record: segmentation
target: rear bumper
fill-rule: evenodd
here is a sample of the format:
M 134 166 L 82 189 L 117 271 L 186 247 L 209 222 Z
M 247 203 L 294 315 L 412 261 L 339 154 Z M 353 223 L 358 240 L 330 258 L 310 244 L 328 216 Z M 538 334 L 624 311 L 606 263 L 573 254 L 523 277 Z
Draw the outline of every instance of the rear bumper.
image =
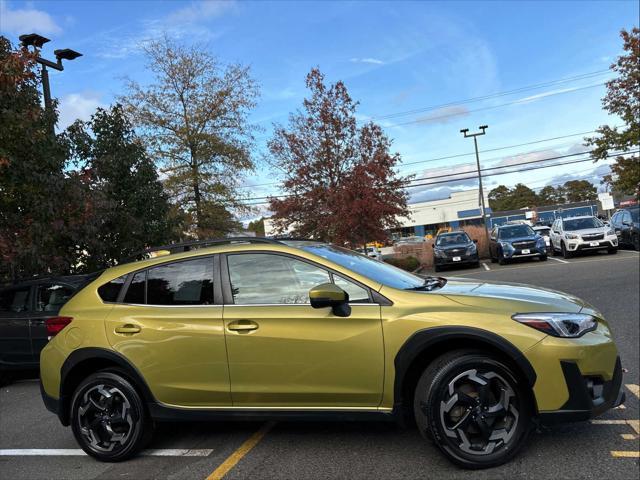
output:
M 60 410 L 59 406 L 60 404 L 59 400 L 47 394 L 45 390 L 41 379 L 39 385 L 41 395 L 44 404 L 47 410 L 59 416 L 60 418 Z
M 538 419 L 541 424 L 546 425 L 587 420 L 598 416 L 610 409 L 623 404 L 626 398 L 622 387 L 622 369 L 620 360 L 617 356 L 613 374 L 610 380 L 604 380 L 595 376 L 583 376 L 576 362 L 568 361 L 561 361 L 561 367 L 569 394 L 569 398 L 561 408 L 555 411 L 539 412 Z

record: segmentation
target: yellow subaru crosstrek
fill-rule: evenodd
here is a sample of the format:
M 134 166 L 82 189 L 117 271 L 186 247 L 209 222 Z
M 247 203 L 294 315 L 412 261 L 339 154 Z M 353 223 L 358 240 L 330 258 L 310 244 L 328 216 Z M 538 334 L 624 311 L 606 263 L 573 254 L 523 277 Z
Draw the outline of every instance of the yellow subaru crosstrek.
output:
M 624 402 L 621 364 L 606 321 L 594 307 L 570 295 L 524 285 L 422 278 L 340 247 L 315 242 L 285 241 L 255 238 L 143 260 L 107 269 L 77 293 L 47 325 L 51 340 L 41 353 L 41 392 L 47 408 L 58 415 L 63 425 L 70 425 L 83 451 L 103 461 L 119 461 L 131 457 L 148 442 L 155 422 L 174 420 L 210 420 L 234 418 L 415 419 L 420 431 L 431 439 L 452 462 L 467 468 L 493 467 L 512 458 L 523 447 L 533 424 L 588 419 Z

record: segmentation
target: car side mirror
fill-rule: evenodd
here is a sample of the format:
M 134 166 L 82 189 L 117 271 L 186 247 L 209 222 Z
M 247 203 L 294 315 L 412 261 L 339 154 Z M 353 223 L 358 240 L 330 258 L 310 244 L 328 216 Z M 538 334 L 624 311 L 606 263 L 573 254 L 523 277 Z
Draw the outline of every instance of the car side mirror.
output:
M 473 243 L 477 244 L 478 242 L 478 240 L 477 239 L 473 239 Z
M 351 313 L 351 308 L 349 304 L 349 294 L 333 283 L 325 283 L 314 287 L 309 292 L 310 301 L 312 308 L 322 308 L 331 307 L 334 315 L 341 317 L 348 317 Z
M 433 243 L 431 244 L 432 248 L 436 249 L 435 248 L 435 244 Z

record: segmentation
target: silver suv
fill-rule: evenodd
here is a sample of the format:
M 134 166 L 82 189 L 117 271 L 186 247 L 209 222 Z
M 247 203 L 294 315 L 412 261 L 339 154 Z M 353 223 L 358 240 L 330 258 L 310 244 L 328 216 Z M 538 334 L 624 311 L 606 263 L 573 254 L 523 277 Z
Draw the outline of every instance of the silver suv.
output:
M 562 254 L 565 259 L 569 258 L 578 252 L 594 250 L 606 250 L 611 254 L 617 253 L 618 245 L 618 239 L 615 232 L 612 228 L 607 226 L 600 220 L 593 216 L 579 216 L 581 217 L 563 218 L 556 219 L 552 225 L 550 238 L 551 238 L 552 249 L 554 254 Z

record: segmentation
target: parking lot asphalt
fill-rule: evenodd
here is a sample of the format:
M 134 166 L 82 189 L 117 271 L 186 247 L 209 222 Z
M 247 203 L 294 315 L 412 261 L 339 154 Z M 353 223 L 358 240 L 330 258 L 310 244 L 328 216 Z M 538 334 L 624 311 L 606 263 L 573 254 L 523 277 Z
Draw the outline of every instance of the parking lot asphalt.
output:
M 26 379 L 3 388 L 0 392 L 0 479 L 206 479 L 320 479 L 324 478 L 357 479 L 384 478 L 422 479 L 429 478 L 468 479 L 470 475 L 477 479 L 512 478 L 580 478 L 637 479 L 639 475 L 639 354 L 640 257 L 637 252 L 621 251 L 617 255 L 595 254 L 567 260 L 550 258 L 547 262 L 520 262 L 505 266 L 487 263 L 479 268 L 450 271 L 438 275 L 533 284 L 574 294 L 588 301 L 602 312 L 609 322 L 627 372 L 624 377 L 627 399 L 625 408 L 609 411 L 596 421 L 565 425 L 534 432 L 526 449 L 512 462 L 501 467 L 471 473 L 453 466 L 441 456 L 434 446 L 423 440 L 414 428 L 401 429 L 393 424 L 356 422 L 338 423 L 282 423 L 270 424 L 243 422 L 160 425 L 153 442 L 143 456 L 118 464 L 99 463 L 79 452 L 70 430 L 61 426 L 55 416 L 46 411 L 40 398 L 37 381 Z

